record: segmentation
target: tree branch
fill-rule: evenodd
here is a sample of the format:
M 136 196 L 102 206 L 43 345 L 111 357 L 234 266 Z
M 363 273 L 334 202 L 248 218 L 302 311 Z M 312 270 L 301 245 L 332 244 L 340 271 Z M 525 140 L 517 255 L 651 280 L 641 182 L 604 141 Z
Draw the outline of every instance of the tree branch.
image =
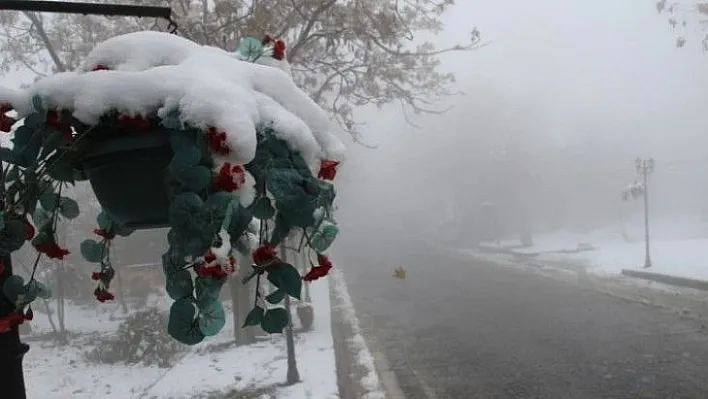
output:
M 40 37 L 54 63 L 57 70 L 64 73 L 67 69 L 65 65 L 58 55 L 46 32 L 42 23 L 39 19 L 36 14 L 29 12 L 22 12 L 32 23 L 35 26 Z

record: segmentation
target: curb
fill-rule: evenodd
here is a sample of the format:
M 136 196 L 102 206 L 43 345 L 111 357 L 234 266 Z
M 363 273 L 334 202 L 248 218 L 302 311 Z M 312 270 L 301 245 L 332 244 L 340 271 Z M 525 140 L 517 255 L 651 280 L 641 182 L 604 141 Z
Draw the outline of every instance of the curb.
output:
M 622 269 L 622 274 L 631 277 L 639 278 L 671 285 L 695 289 L 703 291 L 708 291 L 708 281 L 679 277 L 656 273 L 648 272 L 626 269 Z
M 334 346 L 337 381 L 341 399 L 358 399 L 362 398 L 371 399 L 405 399 L 394 373 L 390 371 L 382 354 L 378 353 L 372 354 L 364 339 L 341 271 L 337 270 L 332 272 L 328 278 L 331 308 L 331 328 Z

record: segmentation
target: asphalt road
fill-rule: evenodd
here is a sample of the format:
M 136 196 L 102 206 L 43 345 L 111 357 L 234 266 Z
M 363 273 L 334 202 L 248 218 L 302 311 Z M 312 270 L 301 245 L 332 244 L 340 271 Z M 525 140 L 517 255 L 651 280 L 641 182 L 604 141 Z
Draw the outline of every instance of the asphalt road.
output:
M 407 398 L 468 398 L 621 399 L 625 398 L 696 399 L 708 398 L 708 335 L 700 323 L 660 309 L 611 297 L 595 290 L 540 276 L 524 268 L 506 268 L 428 246 L 423 241 L 409 240 L 394 244 L 360 236 L 337 249 L 337 258 L 343 270 L 363 329 L 373 349 L 384 353 Z M 408 270 L 408 279 L 393 279 L 393 268 L 400 265 Z

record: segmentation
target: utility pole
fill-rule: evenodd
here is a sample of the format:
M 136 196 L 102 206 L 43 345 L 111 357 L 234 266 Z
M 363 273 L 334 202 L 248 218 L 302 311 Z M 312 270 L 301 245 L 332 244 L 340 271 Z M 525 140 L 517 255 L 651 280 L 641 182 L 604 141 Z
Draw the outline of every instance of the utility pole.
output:
M 637 172 L 643 183 L 644 214 L 645 224 L 645 263 L 644 268 L 650 268 L 652 265 L 650 253 L 650 239 L 649 216 L 649 201 L 648 180 L 648 176 L 653 173 L 655 164 L 653 158 L 645 159 L 638 158 L 635 162 L 635 165 Z
M 290 296 L 286 293 L 285 295 L 284 304 L 288 317 L 288 323 L 285 332 L 286 337 L 287 359 L 287 385 L 293 385 L 300 381 L 300 377 L 296 360 L 294 342 L 294 335 L 292 319 L 291 303 Z M 287 263 L 287 238 L 280 246 L 281 258 L 283 261 Z

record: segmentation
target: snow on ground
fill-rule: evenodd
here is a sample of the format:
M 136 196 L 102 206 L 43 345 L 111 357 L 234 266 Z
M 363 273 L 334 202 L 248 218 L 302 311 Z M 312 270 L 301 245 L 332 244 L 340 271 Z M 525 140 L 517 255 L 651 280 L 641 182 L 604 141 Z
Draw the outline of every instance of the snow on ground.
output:
M 500 242 L 498 246 L 520 254 L 535 255 L 540 259 L 556 260 L 567 259 L 586 264 L 590 272 L 602 275 L 613 275 L 620 274 L 622 269 L 632 269 L 708 281 L 708 226 L 692 220 L 664 220 L 653 223 L 651 247 L 652 268 L 643 270 L 645 255 L 645 246 L 642 226 L 634 225 L 624 228 L 618 227 L 601 229 L 585 232 L 572 232 L 564 231 L 535 235 L 533 239 L 534 245 L 526 248 L 519 247 L 519 240 L 505 240 Z M 497 244 L 484 244 L 488 247 L 496 247 Z
M 27 338 L 32 348 L 25 358 L 25 377 L 29 398 L 121 398 L 198 398 L 213 394 L 245 391 L 262 393 L 280 398 L 315 399 L 338 398 L 338 391 L 330 316 L 330 307 L 327 278 L 312 284 L 311 292 L 315 316 L 313 330 L 299 333 L 299 325 L 295 316 L 296 342 L 295 347 L 300 375 L 302 382 L 290 387 L 278 386 L 285 381 L 287 367 L 284 335 L 273 335 L 256 344 L 244 347 L 234 347 L 229 343 L 233 333 L 233 322 L 227 319 L 227 327 L 213 340 L 193 347 L 170 369 L 137 365 L 106 365 L 87 363 L 83 356 L 87 349 L 79 338 L 74 339 L 65 347 L 52 342 Z M 67 310 L 67 325 L 72 332 L 87 334 L 93 333 L 108 334 L 117 328 L 119 320 L 111 320 L 109 313 L 120 314 L 112 303 L 105 312 L 71 306 Z M 32 335 L 48 332 L 49 327 L 44 314 L 36 314 Z

